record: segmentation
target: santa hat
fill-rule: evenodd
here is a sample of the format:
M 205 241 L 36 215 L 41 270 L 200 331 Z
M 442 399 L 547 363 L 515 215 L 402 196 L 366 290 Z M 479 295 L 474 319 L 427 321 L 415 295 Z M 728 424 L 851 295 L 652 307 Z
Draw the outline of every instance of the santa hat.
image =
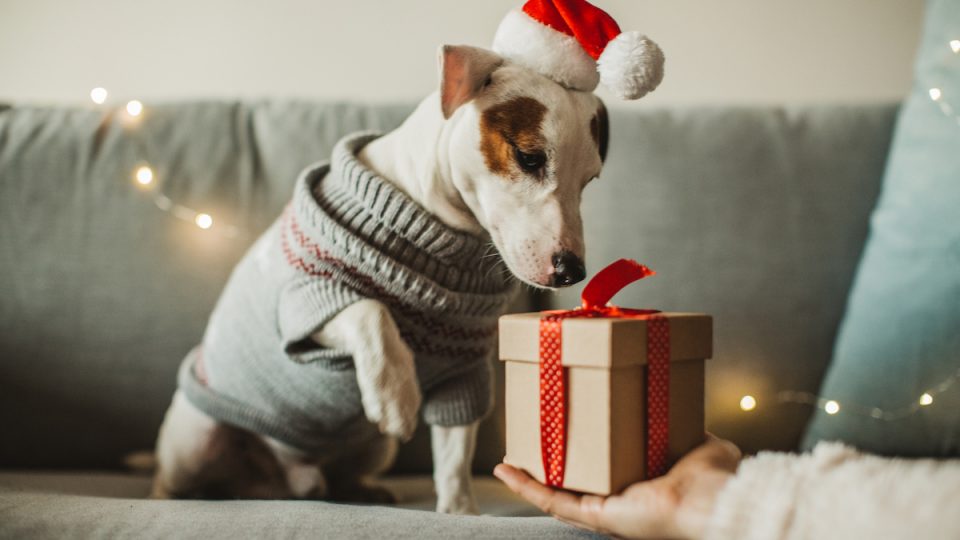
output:
M 568 88 L 585 91 L 594 91 L 599 81 L 623 99 L 637 99 L 655 89 L 662 80 L 664 57 L 658 45 L 638 32 L 623 32 L 609 14 L 584 0 L 529 0 L 522 8 L 511 11 L 500 24 L 494 38 L 493 50 L 504 57 L 541 73 Z

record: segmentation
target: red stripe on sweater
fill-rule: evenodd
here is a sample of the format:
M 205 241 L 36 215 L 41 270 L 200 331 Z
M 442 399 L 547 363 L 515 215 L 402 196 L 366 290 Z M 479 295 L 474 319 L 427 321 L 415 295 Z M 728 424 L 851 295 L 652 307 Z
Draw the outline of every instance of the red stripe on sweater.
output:
M 288 263 L 293 267 L 309 275 L 325 278 L 334 278 L 334 273 L 316 266 L 293 252 L 286 234 L 288 229 L 302 249 L 308 250 L 315 259 L 334 267 L 348 275 L 373 293 L 377 299 L 385 301 L 413 323 L 425 329 L 430 333 L 439 333 L 446 338 L 457 339 L 490 339 L 495 333 L 497 328 L 495 324 L 485 328 L 470 330 L 454 325 L 448 325 L 432 319 L 403 303 L 400 298 L 389 292 L 360 270 L 334 257 L 308 238 L 300 228 L 289 205 L 284 213 L 281 235 L 282 248 Z M 438 354 L 480 356 L 486 355 L 488 351 L 477 348 L 446 346 L 432 346 L 420 339 L 414 348 L 422 352 Z

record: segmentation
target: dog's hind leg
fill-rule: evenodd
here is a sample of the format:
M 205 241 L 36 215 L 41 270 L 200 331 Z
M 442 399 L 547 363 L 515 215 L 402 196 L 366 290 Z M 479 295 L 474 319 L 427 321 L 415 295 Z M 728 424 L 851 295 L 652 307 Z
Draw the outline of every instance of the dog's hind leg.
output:
M 199 478 L 202 474 L 205 460 L 204 456 L 216 435 L 217 422 L 192 406 L 181 392 L 177 391 L 174 395 L 160 428 L 155 454 L 156 467 L 151 496 L 155 498 L 171 498 L 187 496 L 197 490 Z
M 395 438 L 387 436 L 378 436 L 364 446 L 325 463 L 323 467 L 328 482 L 330 497 L 335 500 L 342 501 L 390 504 L 396 502 L 396 497 L 387 489 L 372 482 L 373 478 L 385 472 L 390 468 L 395 460 L 398 444 Z
M 264 442 L 269 446 L 284 472 L 287 485 L 292 495 L 297 498 L 312 499 L 326 499 L 329 493 L 326 479 L 317 461 L 314 457 L 274 439 L 267 437 L 263 437 Z
M 291 498 L 283 471 L 270 449 L 258 437 L 241 429 L 217 422 L 192 405 L 181 392 L 177 391 L 166 414 L 158 437 L 156 455 L 157 467 L 151 493 L 152 498 Z

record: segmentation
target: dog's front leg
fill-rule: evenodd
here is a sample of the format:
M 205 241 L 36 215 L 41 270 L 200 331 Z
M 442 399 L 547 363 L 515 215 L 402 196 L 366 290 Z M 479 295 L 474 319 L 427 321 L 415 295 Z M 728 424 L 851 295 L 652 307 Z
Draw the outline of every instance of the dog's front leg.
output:
M 472 487 L 471 469 L 476 441 L 478 422 L 464 426 L 432 426 L 431 431 L 431 441 L 434 466 L 434 479 L 437 496 L 437 512 L 457 514 L 477 514 L 478 510 Z
M 382 433 L 407 441 L 414 432 L 422 399 L 416 376 L 413 354 L 402 338 L 388 308 L 380 302 L 367 299 L 350 305 L 325 324 L 323 328 L 311 337 L 322 346 L 345 350 L 353 356 L 362 403 L 366 417 L 377 426 Z

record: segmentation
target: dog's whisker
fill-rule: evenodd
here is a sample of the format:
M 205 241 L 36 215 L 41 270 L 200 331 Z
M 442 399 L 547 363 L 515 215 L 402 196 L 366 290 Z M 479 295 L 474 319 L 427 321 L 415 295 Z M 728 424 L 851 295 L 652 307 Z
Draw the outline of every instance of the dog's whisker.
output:
M 485 279 L 489 278 L 497 268 L 499 266 L 495 264 L 491 264 L 490 266 L 485 273 L 484 278 Z M 503 277 L 502 273 L 501 275 L 501 279 Z
M 484 252 L 484 253 L 481 257 L 481 259 L 487 258 L 494 255 L 497 255 L 496 250 L 496 246 L 492 243 L 488 243 Z

